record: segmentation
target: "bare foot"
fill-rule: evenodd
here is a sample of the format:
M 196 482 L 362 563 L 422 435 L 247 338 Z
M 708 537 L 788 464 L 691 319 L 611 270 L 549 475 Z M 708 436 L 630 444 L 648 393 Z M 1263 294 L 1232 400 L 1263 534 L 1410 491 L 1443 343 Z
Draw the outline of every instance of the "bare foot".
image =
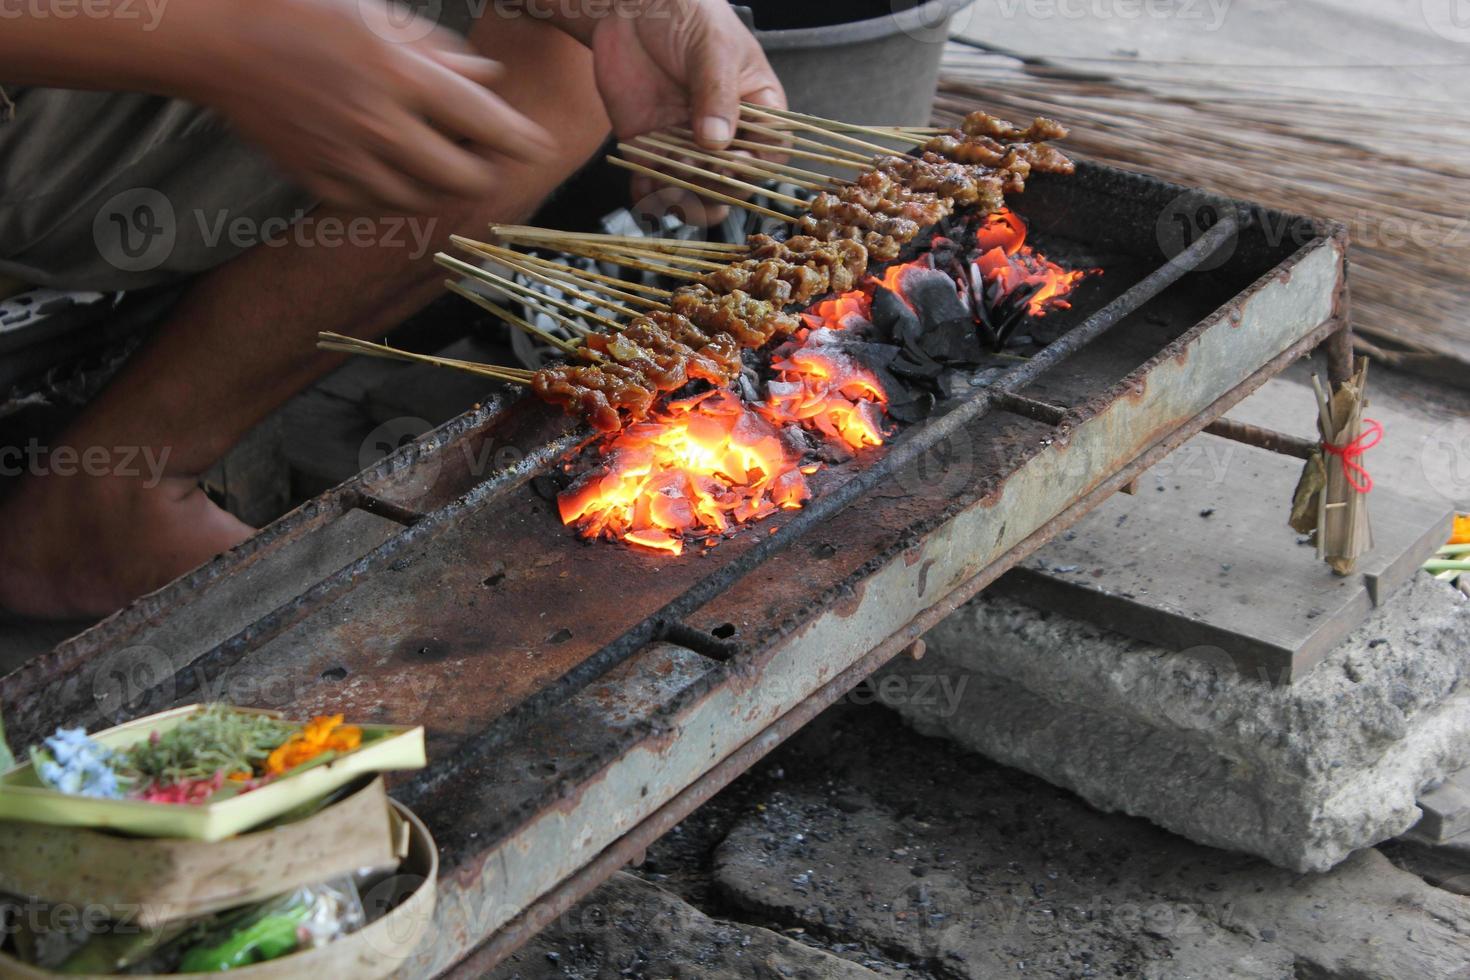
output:
M 252 529 L 215 505 L 190 477 L 165 476 L 156 481 L 121 477 L 26 475 L 0 505 L 0 609 L 25 616 L 50 619 L 95 618 L 110 614 L 141 595 L 154 590 L 250 537 Z

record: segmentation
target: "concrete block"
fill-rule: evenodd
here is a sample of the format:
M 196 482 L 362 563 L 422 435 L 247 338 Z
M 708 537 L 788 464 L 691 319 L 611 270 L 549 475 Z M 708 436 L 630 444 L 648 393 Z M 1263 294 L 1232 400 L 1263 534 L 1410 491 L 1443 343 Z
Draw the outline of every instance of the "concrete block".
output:
M 1299 683 L 1284 689 L 1240 673 L 1224 650 L 1198 649 L 1177 653 L 1007 599 L 980 597 L 927 635 L 928 655 L 921 664 L 897 664 L 895 672 L 952 674 L 951 689 L 964 685 L 959 701 L 893 704 L 918 731 L 944 737 L 1076 792 L 1098 808 L 1140 816 L 1201 843 L 1256 854 L 1284 868 L 1307 872 L 1330 869 L 1355 851 L 1403 833 L 1422 816 L 1415 800 L 1422 790 L 1470 763 L 1470 605 L 1459 592 L 1421 575 L 1373 614 Z

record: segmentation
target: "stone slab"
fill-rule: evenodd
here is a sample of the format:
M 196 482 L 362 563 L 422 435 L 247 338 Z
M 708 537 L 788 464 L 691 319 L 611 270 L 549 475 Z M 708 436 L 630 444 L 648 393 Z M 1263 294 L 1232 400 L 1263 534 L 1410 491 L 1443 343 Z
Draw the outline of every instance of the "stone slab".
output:
M 627 873 L 618 873 L 492 972 L 484 980 L 548 980 L 571 977 L 600 978 L 606 977 L 697 978 L 708 980 L 878 980 L 878 973 L 760 927 L 713 919 L 676 896 Z
M 1470 847 L 1470 768 L 1450 775 L 1438 786 L 1420 795 L 1418 802 L 1424 816 L 1409 834 L 1413 839 L 1434 844 L 1446 843 L 1463 838 L 1466 845 Z
M 1409 578 L 1448 537 L 1453 511 L 1446 503 L 1417 500 L 1382 486 L 1371 495 L 1374 547 L 1351 577 L 1338 577 L 1286 523 L 1302 462 L 1210 435 L 1197 436 L 1141 479 L 1138 494 L 1114 496 L 1063 536 L 1001 579 L 992 590 L 1036 606 L 1085 618 L 1101 626 L 1180 651 L 1203 648 L 1207 656 L 1229 655 L 1239 670 L 1282 684 L 1299 679 Z
M 1470 763 L 1470 603 L 1455 589 L 1421 574 L 1372 614 L 1308 676 L 1286 688 L 1238 672 L 1227 657 L 1208 662 L 1003 598 L 981 596 L 927 635 L 928 655 L 922 662 L 892 667 L 899 678 L 924 673 L 963 693 L 950 700 L 897 698 L 894 705 L 921 731 L 944 737 L 1077 792 L 1095 806 L 1141 816 L 1202 843 L 1256 854 L 1283 867 L 1301 871 L 1325 871 L 1360 849 L 1402 834 L 1422 816 L 1415 800 L 1422 790 Z
M 1070 794 L 936 740 L 892 730 L 879 711 L 849 706 L 827 713 L 748 779 L 751 786 L 713 858 L 719 907 L 818 937 L 830 950 L 877 949 L 923 976 L 959 980 L 1112 977 L 1213 980 L 1226 977 L 1378 980 L 1465 979 L 1470 901 L 1424 882 L 1369 848 L 1327 873 L 1301 876 L 1257 859 L 1201 846 L 1120 813 L 1102 813 Z

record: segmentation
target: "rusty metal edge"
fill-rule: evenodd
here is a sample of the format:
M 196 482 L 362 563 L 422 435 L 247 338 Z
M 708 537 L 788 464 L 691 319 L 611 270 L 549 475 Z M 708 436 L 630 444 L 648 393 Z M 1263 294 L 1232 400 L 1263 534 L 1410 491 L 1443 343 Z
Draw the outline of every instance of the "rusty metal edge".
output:
M 450 980 L 469 980 L 486 974 L 625 865 L 639 858 L 649 846 L 883 665 L 1021 561 L 1055 538 L 1213 422 L 1295 361 L 1344 331 L 1345 322 L 1335 317 L 1322 323 L 1189 421 L 1171 432 L 1128 464 L 947 595 L 750 740 L 740 746 L 573 875 L 565 879 L 440 977 Z
M 225 577 L 237 573 L 354 510 L 358 497 L 369 488 L 410 469 L 413 465 L 491 427 L 506 410 L 502 400 L 494 399 L 475 411 L 456 417 L 404 446 L 325 493 L 304 502 L 260 530 L 248 540 L 90 626 L 10 674 L 0 676 L 0 690 L 11 700 L 32 694 L 36 683 L 49 684 L 63 680 L 104 648 L 124 644 L 141 630 L 157 623 L 160 617 L 171 614 Z

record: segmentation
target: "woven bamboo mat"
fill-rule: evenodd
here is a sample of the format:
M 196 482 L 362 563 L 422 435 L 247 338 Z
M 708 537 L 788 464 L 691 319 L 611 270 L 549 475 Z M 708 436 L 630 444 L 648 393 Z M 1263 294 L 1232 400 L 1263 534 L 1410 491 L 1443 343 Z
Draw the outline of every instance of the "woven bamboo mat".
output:
M 1384 361 L 1470 384 L 1470 187 L 1470 108 L 1451 100 L 1407 99 L 1325 91 L 1261 72 L 1257 77 L 1211 72 L 1206 64 L 1112 62 L 1104 64 L 1018 57 L 953 42 L 947 47 L 934 118 L 942 125 L 976 107 L 1010 117 L 1053 116 L 1073 129 L 1064 148 L 1073 155 L 1288 210 L 1343 221 L 1352 231 L 1354 321 L 1364 350 Z

